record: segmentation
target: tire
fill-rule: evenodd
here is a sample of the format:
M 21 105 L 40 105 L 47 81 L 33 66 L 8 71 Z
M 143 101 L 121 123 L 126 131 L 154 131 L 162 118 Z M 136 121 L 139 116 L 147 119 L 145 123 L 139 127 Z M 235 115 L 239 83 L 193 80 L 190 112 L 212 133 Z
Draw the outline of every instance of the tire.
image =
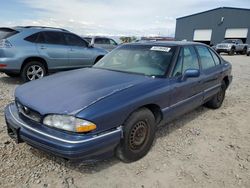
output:
M 21 71 L 21 76 L 24 82 L 26 82 L 42 78 L 47 75 L 46 70 L 46 69 L 44 65 L 44 64 L 38 61 L 32 61 L 30 62 L 25 65 L 24 66 Z
M 250 52 L 249 53 L 248 51 L 247 56 L 250 56 Z
M 216 109 L 220 108 L 224 100 L 227 86 L 226 85 L 224 80 L 221 85 L 220 91 L 209 101 L 205 104 L 205 106 L 212 109 Z
M 15 78 L 20 76 L 20 74 L 18 73 L 5 73 L 7 76 Z
M 155 118 L 153 114 L 149 109 L 145 108 L 141 108 L 129 116 L 124 125 L 124 131 L 123 129 L 124 136 L 116 150 L 116 156 L 121 160 L 124 162 L 128 163 L 129 162 L 133 162 L 138 160 L 145 156 L 149 151 L 153 143 L 155 137 L 156 125 Z
M 231 48 L 231 49 L 228 54 L 229 55 L 233 56 L 235 53 L 235 48 Z
M 247 48 L 244 48 L 242 52 L 242 56 L 243 55 L 247 54 Z

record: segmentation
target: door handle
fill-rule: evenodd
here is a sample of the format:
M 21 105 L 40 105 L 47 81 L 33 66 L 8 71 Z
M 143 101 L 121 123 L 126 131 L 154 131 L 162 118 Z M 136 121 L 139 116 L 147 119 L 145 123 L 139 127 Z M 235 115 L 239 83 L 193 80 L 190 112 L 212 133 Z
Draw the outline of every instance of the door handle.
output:
M 46 49 L 46 47 L 45 46 L 41 46 L 40 49 Z

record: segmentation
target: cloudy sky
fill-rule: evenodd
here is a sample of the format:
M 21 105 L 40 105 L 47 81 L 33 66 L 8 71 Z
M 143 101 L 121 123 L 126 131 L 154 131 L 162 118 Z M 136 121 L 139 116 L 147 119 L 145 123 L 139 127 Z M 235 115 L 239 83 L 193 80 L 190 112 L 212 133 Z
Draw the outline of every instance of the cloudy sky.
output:
M 167 0 L 84 0 L 0 0 L 0 26 L 29 25 L 43 25 L 57 27 L 63 27 L 79 34 L 88 35 L 126 35 L 145 36 L 152 35 L 173 36 L 175 31 L 175 18 L 214 8 L 225 6 L 246 8 L 250 8 L 250 0 Z

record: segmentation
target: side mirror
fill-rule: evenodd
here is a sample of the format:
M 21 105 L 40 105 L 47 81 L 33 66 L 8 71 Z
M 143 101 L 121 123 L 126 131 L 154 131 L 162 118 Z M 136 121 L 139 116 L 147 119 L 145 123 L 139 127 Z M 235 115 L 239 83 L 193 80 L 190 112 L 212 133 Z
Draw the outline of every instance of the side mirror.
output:
M 200 71 L 197 69 L 187 69 L 184 73 L 181 79 L 181 81 L 185 81 L 187 78 L 198 77 L 200 76 Z

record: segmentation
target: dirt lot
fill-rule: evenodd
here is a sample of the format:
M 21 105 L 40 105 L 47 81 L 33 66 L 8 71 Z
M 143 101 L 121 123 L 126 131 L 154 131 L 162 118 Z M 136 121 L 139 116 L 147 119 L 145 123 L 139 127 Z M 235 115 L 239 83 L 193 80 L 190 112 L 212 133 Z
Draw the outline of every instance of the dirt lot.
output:
M 108 160 L 90 164 L 79 162 L 70 162 L 47 154 L 32 148 L 25 144 L 16 145 L 7 135 L 4 119 L 4 107 L 13 100 L 13 92 L 15 87 L 20 84 L 20 80 L 7 77 L 0 73 L 0 187 L 81 187 L 183 187 L 250 187 L 250 85 L 250 57 L 242 56 L 233 56 L 235 57 L 223 56 L 233 64 L 233 70 L 234 80 L 227 93 L 225 102 L 221 109 L 217 110 L 211 110 L 201 107 L 158 130 L 156 142 L 147 156 L 140 161 L 130 164 L 125 164 L 114 158 Z

